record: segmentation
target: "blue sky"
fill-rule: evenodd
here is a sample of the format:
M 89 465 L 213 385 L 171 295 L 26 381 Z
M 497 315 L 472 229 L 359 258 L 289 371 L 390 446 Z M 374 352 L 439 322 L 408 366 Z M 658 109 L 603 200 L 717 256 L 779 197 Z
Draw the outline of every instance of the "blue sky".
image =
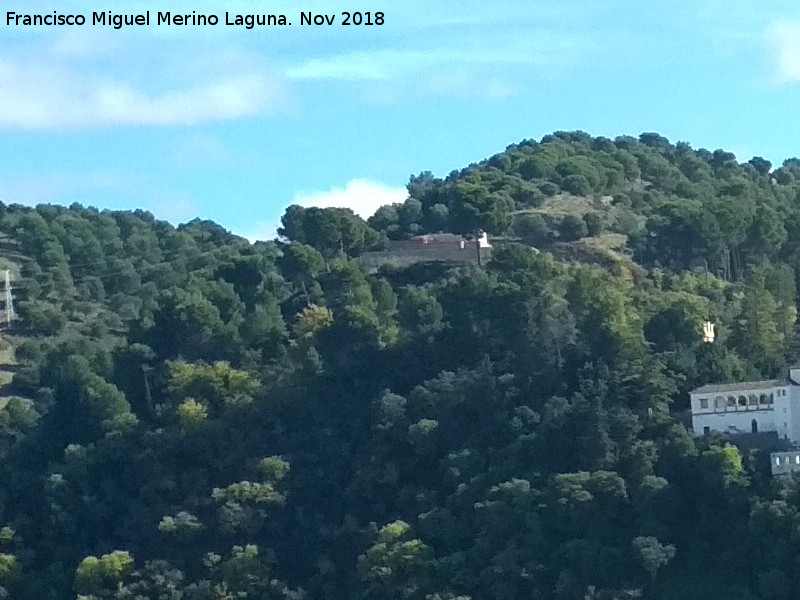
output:
M 287 204 L 348 205 L 365 217 L 381 203 L 403 200 L 408 176 L 427 169 L 440 176 L 503 150 L 508 144 L 559 130 L 579 129 L 608 137 L 652 131 L 700 147 L 733 151 L 741 161 L 760 154 L 776 163 L 800 153 L 800 120 L 794 117 L 800 102 L 800 9 L 795 2 L 726 0 L 648 2 L 571 0 L 549 1 L 404 0 L 362 1 L 272 0 L 235 2 L 196 0 L 189 10 L 224 17 L 225 13 L 284 13 L 294 25 L 282 28 L 194 27 L 6 27 L 5 11 L 90 15 L 110 7 L 85 0 L 8 2 L 0 13 L 0 201 L 78 203 L 105 208 L 144 208 L 177 224 L 200 215 L 250 238 L 270 237 Z M 385 25 L 378 27 L 299 27 L 300 11 L 332 14 L 359 8 L 385 12 Z M 126 2 L 125 14 L 172 10 L 169 0 Z

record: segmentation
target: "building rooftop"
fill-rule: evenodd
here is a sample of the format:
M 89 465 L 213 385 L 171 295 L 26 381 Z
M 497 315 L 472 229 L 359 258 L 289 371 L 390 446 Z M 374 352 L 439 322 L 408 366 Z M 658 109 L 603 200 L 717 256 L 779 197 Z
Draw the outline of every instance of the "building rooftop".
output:
M 715 384 L 706 384 L 691 391 L 692 394 L 703 393 L 719 393 L 744 391 L 769 388 L 782 386 L 793 385 L 785 379 L 770 380 L 743 382 L 738 382 Z

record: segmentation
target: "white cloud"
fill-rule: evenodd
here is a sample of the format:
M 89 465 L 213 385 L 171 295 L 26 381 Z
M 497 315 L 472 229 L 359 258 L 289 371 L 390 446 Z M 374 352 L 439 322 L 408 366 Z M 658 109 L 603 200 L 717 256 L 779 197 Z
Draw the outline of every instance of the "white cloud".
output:
M 530 31 L 522 35 L 508 35 L 501 39 L 470 38 L 466 40 L 460 39 L 458 43 L 434 41 L 433 45 L 426 43 L 428 47 L 413 50 L 390 48 L 342 53 L 303 61 L 288 68 L 285 73 L 287 78 L 293 80 L 314 80 L 375 81 L 390 80 L 423 74 L 445 74 L 454 70 L 472 70 L 482 67 L 527 67 L 546 75 L 576 63 L 585 54 L 596 49 L 591 41 L 547 31 Z
M 376 53 L 357 53 L 352 55 L 344 55 L 322 58 L 311 59 L 287 70 L 285 74 L 289 79 L 306 80 L 334 79 L 339 80 L 389 80 L 388 70 L 389 66 L 385 64 L 388 57 L 382 57 Z
M 800 82 L 800 21 L 781 21 L 773 24 L 766 29 L 766 39 L 771 46 L 774 54 L 775 68 L 775 75 L 778 82 L 786 84 Z
M 24 130 L 63 130 L 92 129 L 110 126 L 172 126 L 238 119 L 281 109 L 284 102 L 284 85 L 281 79 L 256 60 L 244 61 L 239 53 L 221 57 L 209 51 L 207 56 L 186 54 L 181 57 L 165 57 L 144 76 L 140 74 L 126 74 L 123 59 L 116 69 L 105 69 L 105 75 L 94 74 L 93 62 L 76 51 L 61 60 L 45 60 L 39 57 L 22 61 L 0 56 L 0 128 Z M 198 75 L 195 70 L 198 62 L 210 66 L 205 75 Z
M 306 207 L 339 207 L 350 208 L 357 214 L 365 219 L 374 214 L 377 209 L 387 204 L 403 202 L 407 196 L 407 190 L 403 187 L 392 187 L 382 183 L 364 179 L 356 179 L 349 181 L 344 188 L 332 188 L 326 191 L 299 192 L 295 194 L 291 203 Z M 277 229 L 280 225 L 280 220 L 260 222 L 248 231 L 239 234 L 251 241 L 274 239 L 277 235 Z
M 307 207 L 343 207 L 352 209 L 355 213 L 365 219 L 374 214 L 377 209 L 384 205 L 404 201 L 408 195 L 405 187 L 395 188 L 382 183 L 363 179 L 353 179 L 343 188 L 332 188 L 326 191 L 300 192 L 295 194 L 292 203 Z
M 284 73 L 288 80 L 301 83 L 310 81 L 339 82 L 358 85 L 362 98 L 369 103 L 393 105 L 411 98 L 443 97 L 467 98 L 490 102 L 501 101 L 519 95 L 524 87 L 514 82 L 526 81 L 533 76 L 543 79 L 559 77 L 583 63 L 588 55 L 599 51 L 598 45 L 590 39 L 543 30 L 527 31 L 500 36 L 478 36 L 461 31 L 444 35 L 417 37 L 412 47 L 407 45 L 336 53 L 319 56 L 289 64 Z

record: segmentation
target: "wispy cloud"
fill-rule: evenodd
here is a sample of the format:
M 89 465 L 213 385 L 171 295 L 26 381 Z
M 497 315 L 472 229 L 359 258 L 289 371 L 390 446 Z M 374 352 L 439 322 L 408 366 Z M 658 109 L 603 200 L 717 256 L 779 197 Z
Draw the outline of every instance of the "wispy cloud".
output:
M 282 78 L 255 57 L 232 53 L 164 54 L 161 61 L 153 64 L 146 75 L 133 69 L 128 73 L 124 54 L 118 59 L 117 68 L 96 68 L 97 57 L 71 39 L 63 38 L 44 52 L 52 59 L 46 60 L 39 54 L 22 59 L 0 55 L 0 128 L 23 130 L 67 130 L 94 129 L 112 126 L 177 126 L 238 119 L 281 110 L 285 103 L 286 89 Z M 210 67 L 198 74 L 198 63 Z
M 334 79 L 343 80 L 389 80 L 392 63 L 398 63 L 401 57 L 391 52 L 375 53 L 361 52 L 357 53 L 311 59 L 286 70 L 287 78 L 297 80 Z M 406 55 L 406 59 L 412 57 Z
M 344 186 L 320 191 L 302 191 L 295 194 L 291 203 L 306 207 L 342 207 L 351 209 L 360 216 L 365 219 L 374 214 L 377 209 L 384 205 L 402 202 L 407 198 L 407 190 L 403 187 L 392 187 L 380 182 L 363 179 L 353 179 Z M 274 239 L 277 235 L 277 229 L 280 225 L 280 221 L 277 217 L 274 221 L 259 222 L 252 229 L 238 233 L 251 241 Z
M 394 46 L 370 50 L 347 51 L 314 57 L 289 65 L 284 73 L 288 80 L 298 83 L 313 81 L 355 84 L 366 101 L 382 104 L 394 104 L 407 98 L 444 97 L 471 98 L 489 101 L 503 100 L 518 95 L 522 88 L 513 82 L 533 77 L 548 79 L 558 77 L 580 66 L 588 55 L 599 49 L 593 40 L 547 30 L 523 30 L 506 33 L 501 37 L 475 35 L 469 27 L 457 26 L 451 32 L 430 36 L 416 35 L 413 46 L 406 46 L 397 41 Z
M 357 52 L 310 60 L 287 70 L 286 74 L 289 79 L 387 80 L 397 76 L 427 70 L 443 65 L 474 65 L 487 64 L 524 65 L 542 61 L 540 56 L 537 60 L 524 56 L 501 53 L 489 53 L 439 50 L 434 53 L 423 51 L 386 50 Z
M 460 47 L 434 46 L 424 49 L 409 50 L 396 48 L 387 48 L 371 51 L 357 51 L 310 59 L 290 67 L 286 71 L 287 78 L 294 80 L 336 79 L 341 80 L 387 80 L 449 68 L 514 66 L 525 67 L 540 71 L 548 71 L 574 64 L 585 53 L 593 47 L 590 42 L 556 34 L 552 32 L 528 32 L 523 36 L 511 36 L 501 40 L 479 40 L 461 41 Z

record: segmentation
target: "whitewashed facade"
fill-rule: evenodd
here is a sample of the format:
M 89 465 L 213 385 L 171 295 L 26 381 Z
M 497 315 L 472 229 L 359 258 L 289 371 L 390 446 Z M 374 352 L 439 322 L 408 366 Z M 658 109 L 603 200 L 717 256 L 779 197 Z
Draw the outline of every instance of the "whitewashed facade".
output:
M 711 384 L 702 386 L 690 392 L 692 421 L 692 426 L 696 435 L 707 435 L 712 432 L 719 432 L 728 434 L 776 432 L 779 438 L 800 445 L 800 364 L 789 367 L 786 379 L 722 384 Z

